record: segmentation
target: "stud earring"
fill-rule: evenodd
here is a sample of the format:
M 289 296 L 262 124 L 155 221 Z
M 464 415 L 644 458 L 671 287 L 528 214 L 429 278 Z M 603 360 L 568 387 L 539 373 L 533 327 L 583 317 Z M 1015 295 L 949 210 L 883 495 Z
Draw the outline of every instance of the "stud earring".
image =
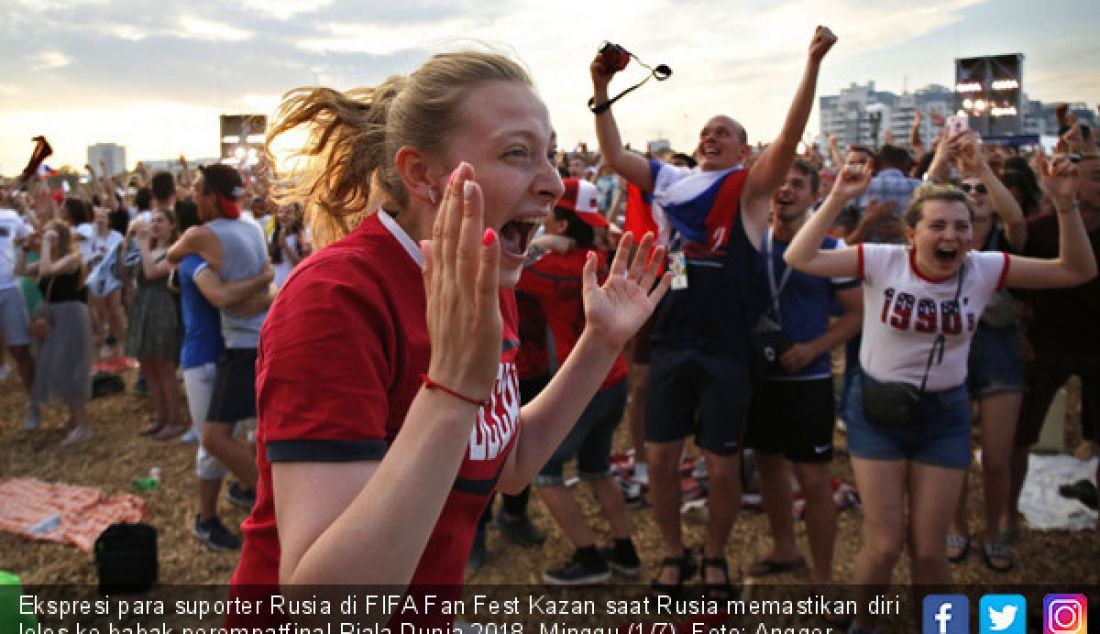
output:
M 440 193 L 438 189 L 434 187 L 430 187 L 428 193 L 430 202 L 434 205 L 439 203 Z

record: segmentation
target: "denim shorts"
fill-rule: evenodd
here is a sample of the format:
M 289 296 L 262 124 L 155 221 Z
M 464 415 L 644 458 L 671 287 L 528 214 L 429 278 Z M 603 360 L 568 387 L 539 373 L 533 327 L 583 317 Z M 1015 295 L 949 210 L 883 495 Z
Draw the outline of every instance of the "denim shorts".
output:
M 583 412 L 577 422 L 537 476 L 534 483 L 538 486 L 560 485 L 564 481 L 563 472 L 564 463 L 576 456 L 578 474 L 581 479 L 594 480 L 608 477 L 610 473 L 610 456 L 614 432 L 623 417 L 627 392 L 626 380 L 622 379 L 610 388 L 597 392 Z
M 1024 392 L 1023 361 L 1016 327 L 996 328 L 981 323 L 975 332 L 969 356 L 967 385 L 971 396 L 977 398 L 1003 392 Z
M 870 460 L 911 461 L 946 468 L 967 470 L 970 463 L 970 433 L 971 423 L 968 394 L 965 385 L 937 392 L 925 392 L 920 399 L 918 420 L 907 428 L 890 428 L 868 423 L 863 411 L 863 383 L 876 381 L 861 370 L 859 379 L 852 382 L 845 415 L 849 454 L 855 457 Z

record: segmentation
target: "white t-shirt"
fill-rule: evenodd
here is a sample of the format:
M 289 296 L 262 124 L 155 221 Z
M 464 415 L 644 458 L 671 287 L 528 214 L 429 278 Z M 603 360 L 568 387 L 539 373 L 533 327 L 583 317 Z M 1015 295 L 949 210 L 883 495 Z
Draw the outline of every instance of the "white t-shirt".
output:
M 88 242 L 90 255 L 91 258 L 98 258 L 97 262 L 103 260 L 106 256 L 109 253 L 123 241 L 123 236 L 117 230 L 109 230 L 107 236 L 100 236 L 97 231 Z
M 933 362 L 926 386 L 926 391 L 940 391 L 962 385 L 966 378 L 970 343 L 982 313 L 994 292 L 1003 288 L 1009 267 L 1009 255 L 997 251 L 969 252 L 964 261 L 963 283 L 959 297 L 960 310 L 953 301 L 959 284 L 957 275 L 942 281 L 930 279 L 917 270 L 912 250 L 908 246 L 864 243 L 859 245 L 859 277 L 863 280 L 864 300 L 863 335 L 860 352 L 860 361 L 864 370 L 875 380 L 904 382 L 916 386 L 920 385 L 936 335 L 942 332 L 946 337 L 942 363 Z
M 73 229 L 74 238 L 77 240 L 77 246 L 82 256 L 82 260 L 86 264 L 91 260 L 94 255 L 92 242 L 95 237 L 96 231 L 93 223 L 82 223 Z
M 280 288 L 289 276 L 295 266 L 284 251 L 281 261 L 273 266 L 274 282 L 276 288 Z M 293 250 L 297 253 L 297 237 L 294 235 L 288 235 L 286 241 L 288 249 Z
M 14 249 L 14 240 L 23 239 L 32 233 L 33 229 L 17 212 L 11 209 L 0 208 L 0 290 L 16 287 L 17 281 L 14 275 L 15 254 Z

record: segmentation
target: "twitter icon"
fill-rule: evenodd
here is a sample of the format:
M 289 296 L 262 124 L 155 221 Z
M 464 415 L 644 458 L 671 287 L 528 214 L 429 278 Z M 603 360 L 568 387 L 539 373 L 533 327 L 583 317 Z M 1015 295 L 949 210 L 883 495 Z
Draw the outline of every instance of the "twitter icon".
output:
M 994 633 L 1001 634 L 1026 634 L 1026 602 L 1023 595 L 1007 594 L 1005 595 L 985 595 L 980 599 L 979 610 L 980 634 Z

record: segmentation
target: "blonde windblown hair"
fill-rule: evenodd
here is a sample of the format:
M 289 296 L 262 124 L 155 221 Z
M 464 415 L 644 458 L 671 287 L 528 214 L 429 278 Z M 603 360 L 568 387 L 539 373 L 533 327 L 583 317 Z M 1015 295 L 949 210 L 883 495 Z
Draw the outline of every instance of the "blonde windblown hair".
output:
M 358 88 L 344 92 L 322 87 L 298 88 L 287 93 L 267 137 L 268 156 L 274 166 L 272 142 L 282 134 L 305 126 L 309 138 L 297 154 L 307 159 L 305 166 L 291 173 L 278 175 L 271 192 L 278 204 L 302 203 L 315 247 L 320 248 L 346 235 L 365 217 L 383 206 L 397 214 L 405 208 L 409 197 L 393 165 L 397 150 L 408 144 L 427 154 L 438 154 L 459 123 L 459 110 L 468 91 L 476 85 L 493 81 L 510 81 L 532 86 L 527 71 L 509 58 L 493 53 L 468 51 L 434 56 L 409 76 L 391 76 L 377 86 Z

